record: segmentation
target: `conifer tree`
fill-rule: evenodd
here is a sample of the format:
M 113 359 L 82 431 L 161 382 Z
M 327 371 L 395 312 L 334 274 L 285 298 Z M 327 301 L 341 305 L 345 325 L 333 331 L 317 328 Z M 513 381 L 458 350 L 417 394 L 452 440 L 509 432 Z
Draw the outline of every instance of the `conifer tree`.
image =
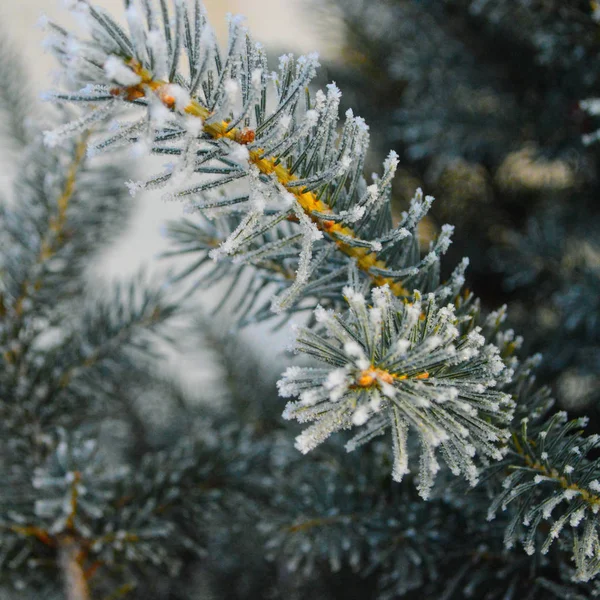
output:
M 556 409 L 550 391 L 535 381 L 543 358 L 522 353 L 523 339 L 506 325 L 506 307 L 490 311 L 465 286 L 466 258 L 449 268 L 440 264 L 450 245 L 453 227 L 445 224 L 424 248 L 418 232 L 434 201 L 418 189 L 404 212 L 394 215 L 390 199 L 399 156 L 391 151 L 377 174 L 364 178 L 370 132 L 366 122 L 349 108 L 340 119 L 341 92 L 335 84 L 314 90 L 319 57 L 283 55 L 272 74 L 265 53 L 236 16 L 230 19 L 228 47 L 220 50 L 200 0 L 125 0 L 124 23 L 87 0 L 69 2 L 81 26 L 76 32 L 48 22 L 49 44 L 63 68 L 61 88 L 49 95 L 60 114 L 42 133 L 28 132 L 21 170 L 15 177 L 15 201 L 3 208 L 0 313 L 0 466 L 5 483 L 0 492 L 0 594 L 8 598 L 305 598 L 308 594 L 320 598 L 587 598 L 599 595 L 600 437 L 586 430 L 587 421 Z M 158 188 L 167 200 L 184 200 L 190 214 L 171 226 L 172 255 L 186 255 L 190 263 L 157 291 L 141 277 L 98 298 L 90 298 L 83 271 L 93 252 L 123 215 L 123 188 L 135 195 Z M 197 325 L 218 361 L 225 394 L 208 390 L 210 404 L 192 408 L 175 387 L 157 376 L 159 340 L 176 341 L 179 316 L 191 309 L 194 289 L 214 290 L 219 283 L 227 286 L 216 313 L 225 324 L 229 339 L 199 314 Z M 250 350 L 235 337 L 240 329 L 259 322 L 295 328 L 295 353 L 276 385 L 263 375 Z M 167 157 L 170 162 L 159 173 L 140 181 L 132 178 L 134 155 Z M 159 429 L 141 396 L 156 393 L 172 422 Z

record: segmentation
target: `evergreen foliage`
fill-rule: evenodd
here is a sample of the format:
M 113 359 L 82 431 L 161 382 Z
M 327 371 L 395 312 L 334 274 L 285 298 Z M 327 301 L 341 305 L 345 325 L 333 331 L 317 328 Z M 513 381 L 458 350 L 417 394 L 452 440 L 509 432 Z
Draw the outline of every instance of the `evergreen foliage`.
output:
M 485 598 L 586 598 L 600 595 L 596 577 L 600 571 L 598 435 L 586 431 L 587 421 L 555 409 L 550 390 L 535 381 L 543 359 L 523 352 L 523 339 L 506 325 L 507 307 L 492 311 L 465 288 L 466 259 L 448 271 L 439 264 L 449 248 L 454 227 L 445 225 L 425 244 L 421 236 L 434 199 L 418 189 L 400 216 L 392 210 L 392 181 L 398 169 L 398 153 L 390 151 L 379 174 L 364 179 L 370 128 L 350 108 L 340 121 L 341 93 L 335 84 L 313 91 L 318 57 L 281 56 L 278 70 L 270 75 L 265 51 L 234 16 L 226 51 L 221 52 L 200 1 L 125 0 L 125 27 L 90 1 L 69 2 L 82 27 L 75 33 L 49 23 L 49 44 L 63 67 L 63 89 L 49 95 L 63 110 L 43 133 L 12 134 L 27 145 L 15 180 L 14 201 L 2 206 L 0 290 L 0 464 L 0 598 L 306 598 Z M 90 260 L 123 219 L 125 187 L 133 194 L 160 188 L 167 200 L 185 200 L 191 215 L 170 227 L 174 256 L 190 256 L 189 264 L 157 290 L 141 276 L 93 299 L 84 271 Z M 158 375 L 161 343 L 177 343 L 179 322 L 196 288 L 212 289 L 220 282 L 228 285 L 217 309 L 229 332 L 225 335 L 203 318 L 196 327 L 217 359 L 225 393 L 208 389 L 206 406 L 194 408 L 181 391 Z M 291 316 L 304 320 L 296 329 L 296 351 L 304 355 L 271 384 L 238 336 L 241 327 L 275 318 L 286 327 Z M 567 328 L 594 337 L 598 325 L 595 264 L 586 253 L 575 285 L 556 301 L 568 312 Z M 141 181 L 131 180 L 133 157 L 152 155 L 172 160 L 161 173 Z M 503 23 L 503 16 L 486 12 L 487 2 L 447 2 L 443 6 Z M 562 256 L 551 227 L 542 226 L 539 235 L 522 238 L 530 249 L 550 236 L 549 260 Z M 544 267 L 515 250 L 527 268 L 516 271 L 515 283 L 535 282 Z M 143 398 L 157 392 L 170 423 L 157 424 Z M 343 446 L 333 432 L 355 428 L 357 433 Z M 292 419 L 314 423 L 294 437 Z M 450 146 L 462 143 L 449 127 Z M 550 63 L 563 55 L 550 52 L 543 55 Z M 397 2 L 407 10 L 418 10 L 411 2 Z M 439 108 L 453 110 L 451 99 Z

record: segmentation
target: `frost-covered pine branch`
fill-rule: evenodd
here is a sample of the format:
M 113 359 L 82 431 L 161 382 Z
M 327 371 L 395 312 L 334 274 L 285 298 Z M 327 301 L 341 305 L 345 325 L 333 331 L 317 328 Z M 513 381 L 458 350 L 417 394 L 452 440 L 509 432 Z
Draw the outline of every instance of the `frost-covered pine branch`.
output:
M 600 507 L 600 465 L 593 455 L 600 442 L 598 435 L 583 435 L 583 429 L 587 424 L 587 419 L 583 418 L 568 421 L 566 412 L 558 412 L 546 419 L 534 423 L 530 429 L 528 417 L 522 418 L 520 434 L 514 435 L 504 466 L 510 469 L 502 484 L 503 489 L 497 495 L 488 512 L 488 519 L 493 519 L 499 510 L 505 511 L 510 507 L 511 517 L 505 533 L 505 544 L 510 547 L 520 540 L 528 554 L 533 554 L 538 548 L 544 555 L 560 536 L 565 536 L 564 528 L 570 528 L 567 539 L 572 538 L 573 558 L 576 569 L 574 580 L 588 582 L 600 572 L 600 551 L 598 511 Z
M 129 34 L 100 9 L 86 2 L 76 2 L 73 10 L 86 22 L 92 37 L 80 39 L 52 25 L 50 43 L 65 67 L 66 82 L 74 91 L 52 95 L 57 101 L 93 106 L 78 120 L 45 136 L 50 147 L 95 122 L 111 122 L 110 133 L 93 140 L 92 152 L 130 144 L 139 150 L 169 157 L 171 162 L 164 172 L 146 181 L 128 183 L 132 193 L 146 189 L 166 188 L 165 198 L 189 200 L 189 209 L 211 215 L 228 213 L 233 216 L 217 219 L 219 235 L 211 237 L 210 257 L 227 265 L 256 265 L 263 285 L 274 283 L 276 294 L 270 307 L 276 312 L 288 311 L 306 297 L 336 299 L 347 281 L 348 272 L 355 264 L 361 279 L 380 286 L 387 284 L 394 295 L 405 298 L 416 288 L 429 293 L 439 285 L 439 259 L 450 243 L 451 227 L 447 227 L 422 261 L 415 229 L 433 201 L 419 192 L 412 206 L 397 226 L 393 226 L 389 204 L 391 183 L 398 161 L 395 153 L 390 153 L 381 173 L 368 185 L 362 174 L 369 138 L 367 125 L 348 110 L 343 123 L 339 119 L 340 90 L 333 84 L 313 95 L 308 89 L 319 62 L 314 54 L 296 59 L 289 55 L 281 56 L 278 72 L 268 73 L 263 47 L 253 41 L 237 17 L 230 20 L 230 37 L 226 53 L 221 54 L 200 3 L 175 2 L 172 16 L 150 1 L 128 4 Z M 256 318 L 267 318 L 269 311 L 260 308 Z M 200 221 L 198 236 L 203 238 L 204 223 Z
M 11 493 L 1 497 L 0 573 L 20 584 L 44 585 L 43 567 L 56 576 L 61 559 L 77 582 L 101 569 L 105 578 L 92 580 L 103 593 L 122 592 L 157 566 L 173 577 L 185 562 L 216 549 L 229 557 L 229 550 L 263 543 L 279 583 L 292 571 L 347 570 L 366 579 L 376 573 L 378 598 L 424 592 L 458 598 L 483 588 L 487 598 L 512 598 L 520 585 L 536 595 L 542 585 L 524 575 L 557 564 L 563 569 L 571 541 L 579 580 L 586 584 L 598 571 L 595 462 L 584 457 L 597 440 L 580 436 L 557 415 L 530 435 L 515 429 L 513 414 L 533 419 L 549 405 L 547 393 L 533 389 L 529 372 L 536 359 L 520 363 L 515 354 L 521 339 L 503 326 L 503 309 L 481 320 L 479 303 L 464 288 L 465 260 L 445 279 L 440 273 L 440 258 L 449 248 L 453 228 L 447 224 L 423 252 L 416 230 L 434 200 L 419 190 L 399 220 L 392 217 L 391 188 L 399 157 L 391 151 L 380 174 L 367 181 L 363 175 L 370 130 L 351 110 L 339 118 L 340 91 L 333 83 L 314 93 L 310 86 L 318 65 L 317 57 L 281 56 L 277 72 L 268 74 L 266 54 L 236 18 L 231 18 L 228 48 L 221 53 L 200 1 L 127 0 L 126 29 L 89 1 L 70 2 L 84 30 L 81 38 L 49 23 L 49 44 L 64 67 L 64 90 L 49 97 L 81 108 L 74 119 L 45 133 L 46 150 L 31 146 L 34 179 L 19 178 L 32 200 L 24 211 L 5 212 L 10 251 L 4 256 L 0 308 L 3 373 L 0 377 L 2 468 L 11 474 Z M 281 396 L 298 398 L 288 404 L 284 416 L 313 424 L 297 437 L 297 447 L 309 456 L 293 455 L 276 419 L 251 416 L 237 397 L 232 402 L 251 422 L 247 427 L 214 422 L 197 435 L 187 431 L 170 450 L 147 449 L 122 469 L 104 458 L 96 423 L 113 406 L 117 388 L 132 375 L 143 377 L 154 338 L 178 308 L 139 281 L 75 315 L 72 308 L 84 297 L 79 257 L 89 256 L 103 219 L 86 220 L 95 199 L 104 200 L 108 189 L 97 173 L 86 182 L 83 171 L 97 154 L 129 147 L 135 156 L 154 155 L 170 160 L 162 172 L 147 180 L 127 182 L 131 193 L 162 188 L 167 199 L 183 199 L 195 215 L 171 228 L 178 253 L 194 256 L 182 279 L 193 273 L 203 288 L 230 277 L 240 297 L 233 311 L 243 324 L 310 308 L 316 319 L 298 332 L 297 350 L 321 363 L 311 367 L 290 367 L 279 384 Z M 568 521 L 575 533 L 564 533 L 556 555 L 529 562 L 525 553 L 499 549 L 499 532 L 508 521 L 507 540 L 522 538 L 528 551 L 539 547 L 540 522 L 564 505 L 550 536 Z M 346 448 L 365 447 L 345 462 L 316 448 L 333 432 L 360 427 Z M 497 503 L 507 508 L 506 520 L 489 526 L 480 520 L 499 481 L 509 482 Z M 456 548 L 462 517 L 472 538 L 466 548 Z M 487 478 L 465 501 L 459 474 L 472 486 Z M 392 444 L 364 444 L 390 429 Z M 572 574 L 567 567 L 546 586 L 562 585 Z M 494 576 L 486 562 L 501 565 L 510 582 Z M 532 533 L 511 535 L 523 516 Z M 414 483 L 428 504 L 414 500 Z M 436 477 L 443 480 L 443 490 L 432 487 Z M 232 555 L 233 571 L 244 562 Z M 228 366 L 227 376 L 244 374 Z M 417 476 L 413 457 L 421 454 Z
M 306 454 L 335 431 L 360 427 L 360 432 L 346 444 L 350 451 L 391 429 L 394 452 L 393 478 L 399 482 L 410 470 L 408 435 L 411 430 L 418 436 L 421 447 L 418 490 L 427 499 L 439 466 L 435 454 L 438 449 L 453 473 L 462 475 L 474 486 L 478 481 L 478 470 L 473 460 L 476 453 L 498 460 L 503 456 L 502 446 L 509 435 L 507 427 L 512 415 L 512 401 L 509 395 L 494 389 L 505 368 L 496 346 L 487 345 L 478 328 L 461 332 L 461 315 L 456 313 L 454 304 L 438 306 L 433 294 L 423 298 L 416 292 L 414 302 L 409 304 L 396 300 L 387 286 L 373 289 L 370 307 L 363 295 L 350 287 L 344 290 L 349 309 L 347 317 L 318 307 L 316 317 L 319 327 L 317 331 L 303 329 L 298 333 L 297 350 L 315 357 L 326 366 L 317 369 L 290 367 L 278 385 L 283 397 L 299 396 L 299 401 L 287 404 L 284 417 L 316 422 L 297 438 L 297 447 Z

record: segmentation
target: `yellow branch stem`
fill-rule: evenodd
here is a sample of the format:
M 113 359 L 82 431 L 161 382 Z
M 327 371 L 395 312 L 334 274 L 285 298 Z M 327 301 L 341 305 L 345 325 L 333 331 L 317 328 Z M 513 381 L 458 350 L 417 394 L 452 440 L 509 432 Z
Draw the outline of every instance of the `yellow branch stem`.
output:
M 352 229 L 337 222 L 315 217 L 312 213 L 316 211 L 323 214 L 334 214 L 333 209 L 311 192 L 289 185 L 299 179 L 274 157 L 268 158 L 263 157 L 263 149 L 257 148 L 249 151 L 249 161 L 253 164 L 265 175 L 272 175 L 294 195 L 303 210 L 317 226 L 322 231 L 330 235 L 339 250 L 344 254 L 355 259 L 359 269 L 365 272 L 376 286 L 388 285 L 395 296 L 406 297 L 410 293 L 394 278 L 372 274 L 370 268 L 387 269 L 386 263 L 378 258 L 377 253 L 367 248 L 353 246 L 335 236 L 337 234 L 348 238 L 359 239 Z M 150 73 L 134 60 L 130 60 L 128 64 L 141 78 L 141 83 L 124 89 L 116 88 L 112 93 L 129 101 L 145 97 L 148 91 L 154 92 L 164 105 L 172 111 L 175 106 L 175 99 L 169 94 L 167 82 L 154 79 Z M 254 140 L 254 132 L 246 129 L 229 128 L 228 121 L 205 123 L 211 116 L 211 112 L 194 99 L 183 109 L 186 114 L 202 119 L 204 132 L 214 139 L 226 138 L 238 143 L 245 145 Z
M 81 481 L 81 474 L 79 471 L 75 471 L 73 480 L 71 484 L 70 512 L 67 519 L 66 523 L 66 527 L 71 530 L 75 530 L 75 518 L 77 514 L 78 505 L 79 497 L 79 485 Z
M 384 381 L 385 383 L 392 384 L 396 381 L 405 381 L 409 379 L 420 380 L 425 380 L 429 378 L 429 374 L 427 371 L 410 375 L 406 374 L 398 375 L 371 365 L 371 367 L 361 372 L 356 383 L 356 387 L 363 388 L 379 387 L 379 381 Z

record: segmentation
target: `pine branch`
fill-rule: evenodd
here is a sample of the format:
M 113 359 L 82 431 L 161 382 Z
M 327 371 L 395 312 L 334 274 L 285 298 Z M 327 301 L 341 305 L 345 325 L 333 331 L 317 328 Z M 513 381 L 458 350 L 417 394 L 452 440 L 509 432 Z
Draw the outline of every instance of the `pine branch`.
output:
M 490 508 L 487 518 L 492 519 L 500 507 L 504 510 L 513 503 L 511 520 L 505 535 L 505 543 L 509 548 L 520 538 L 527 553 L 533 554 L 538 546 L 537 534 L 545 520 L 553 524 L 541 545 L 541 552 L 545 554 L 566 525 L 570 525 L 573 531 L 573 552 L 577 570 L 574 580 L 586 582 L 593 578 L 600 570 L 600 545 L 598 541 L 598 521 L 597 514 L 600 507 L 600 466 L 597 459 L 588 458 L 600 442 L 599 436 L 593 435 L 585 437 L 581 428 L 587 424 L 586 418 L 568 421 L 566 413 L 559 412 L 529 431 L 527 417 L 521 421 L 521 433 L 514 432 L 510 449 L 502 468 L 510 468 L 510 474 L 503 480 L 503 490 L 496 498 Z
M 433 200 L 419 194 L 398 227 L 393 227 L 389 210 L 390 183 L 398 163 L 394 152 L 385 161 L 383 174 L 368 186 L 361 175 L 368 142 L 368 127 L 348 110 L 341 134 L 336 133 L 340 92 L 333 84 L 311 100 L 307 87 L 318 65 L 316 57 L 281 57 L 279 74 L 273 75 L 276 108 L 268 115 L 269 80 L 265 70 L 265 55 L 236 21 L 232 21 L 227 55 L 222 58 L 202 15 L 185 36 L 178 24 L 191 21 L 184 3 L 175 3 L 175 19 L 161 24 L 152 2 L 147 5 L 148 23 L 132 4 L 128 10 L 130 37 L 89 4 L 81 1 L 75 9 L 85 15 L 98 39 L 82 43 L 82 55 L 70 56 L 64 32 L 55 30 L 54 48 L 76 86 L 87 86 L 78 92 L 54 94 L 57 101 L 103 104 L 77 121 L 46 135 L 46 142 L 51 145 L 96 121 L 115 114 L 125 106 L 140 107 L 143 115 L 95 145 L 98 150 L 133 143 L 155 152 L 180 157 L 175 168 L 145 182 L 129 183 L 132 192 L 172 185 L 177 189 L 168 198 L 204 197 L 208 199 L 192 206 L 203 212 L 217 208 L 232 210 L 242 215 L 235 224 L 230 222 L 218 248 L 208 252 L 215 260 L 244 262 L 284 275 L 274 278 L 279 290 L 272 309 L 280 313 L 298 305 L 304 296 L 318 297 L 329 283 L 328 293 L 340 292 L 347 279 L 342 271 L 354 268 L 372 285 L 388 285 L 394 296 L 410 296 L 414 287 L 433 292 L 439 284 L 438 261 L 450 243 L 451 228 L 447 228 L 426 259 L 420 261 L 415 229 Z M 188 74 L 177 68 L 180 52 L 187 54 L 191 66 Z M 230 196 L 227 190 L 240 183 L 248 186 L 248 192 Z M 196 174 L 216 176 L 189 187 Z M 223 194 L 220 200 L 209 199 L 218 190 Z
M 4 427 L 9 439 L 30 436 L 29 443 L 35 446 L 44 441 L 39 439 L 39 429 L 45 430 L 63 424 L 68 427 L 85 421 L 94 415 L 104 415 L 105 403 L 113 404 L 113 390 L 123 378 L 145 371 L 150 363 L 156 360 L 156 344 L 158 340 L 169 341 L 169 333 L 164 325 L 175 315 L 176 305 L 165 297 L 162 291 L 149 288 L 140 290 L 141 280 L 116 287 L 111 295 L 84 306 L 84 313 L 80 317 L 62 320 L 53 343 L 40 346 L 37 341 L 21 352 L 19 362 L 6 361 L 4 377 L 0 382 L 3 398 L 0 410 L 4 418 Z
M 39 250 L 32 266 L 32 271 L 43 271 L 45 265 L 59 250 L 66 242 L 66 231 L 67 211 L 75 189 L 75 183 L 78 172 L 86 155 L 87 141 L 89 134 L 85 134 L 76 146 L 73 159 L 65 177 L 60 194 L 56 201 L 56 206 L 48 216 L 48 221 L 40 239 Z M 23 315 L 24 306 L 30 299 L 31 295 L 42 287 L 43 283 L 42 279 L 38 278 L 33 281 L 24 280 L 20 282 L 20 292 L 16 297 L 9 300 L 2 299 L 4 310 L 2 316 L 15 318 L 17 328 L 13 333 L 14 337 L 18 337 L 19 333 L 18 329 Z
M 11 487 L 0 494 L 0 565 L 3 575 L 19 576 L 26 565 L 32 571 L 32 582 L 50 565 L 56 569 L 63 558 L 78 593 L 83 594 L 81 575 L 91 587 L 121 589 L 118 582 L 133 576 L 136 570 L 161 569 L 172 577 L 177 575 L 187 560 L 205 556 L 207 546 L 216 544 L 235 510 L 236 519 L 249 527 L 266 503 L 270 491 L 264 479 L 270 460 L 270 442 L 254 439 L 251 431 L 229 426 L 219 427 L 212 423 L 204 423 L 197 429 L 195 438 L 187 437 L 167 450 L 149 452 L 137 459 L 136 469 L 113 464 L 105 449 L 79 432 L 71 435 L 59 430 L 46 459 L 33 474 L 23 471 L 17 485 L 14 475 Z M 79 551 L 74 567 L 72 550 L 75 546 Z M 220 539 L 221 544 L 232 541 Z
M 340 575 L 345 568 L 364 577 L 376 575 L 370 586 L 378 589 L 377 598 L 398 597 L 414 589 L 423 593 L 437 576 L 437 568 L 443 559 L 442 549 L 451 538 L 451 523 L 458 525 L 459 519 L 451 519 L 452 508 L 442 502 L 422 503 L 409 488 L 391 484 L 386 475 L 386 454 L 379 448 L 372 452 L 348 456 L 338 445 L 325 455 L 317 453 L 310 458 L 287 465 L 282 477 L 274 482 L 275 493 L 270 510 L 266 511 L 259 526 L 266 539 L 267 558 L 289 573 L 302 572 L 306 578 L 313 579 L 320 569 L 324 568 Z M 394 571 L 403 574 L 396 579 Z
M 111 182 L 119 169 L 99 164 L 84 164 L 87 143 L 85 134 L 77 145 L 71 145 L 49 154 L 37 138 L 26 148 L 22 165 L 15 178 L 15 205 L 0 205 L 2 221 L 2 245 L 5 250 L 1 258 L 0 301 L 0 338 L 5 343 L 9 340 L 19 340 L 26 346 L 35 332 L 35 328 L 22 334 L 23 327 L 30 329 L 34 321 L 33 316 L 47 320 L 56 316 L 56 309 L 62 307 L 58 300 L 66 300 L 81 293 L 83 285 L 81 275 L 87 265 L 86 260 L 98 244 L 115 232 L 107 230 L 124 216 L 122 197 Z
M 315 314 L 320 327 L 315 331 L 301 329 L 297 339 L 297 350 L 318 359 L 326 368 L 289 368 L 279 383 L 280 394 L 285 397 L 299 396 L 299 400 L 288 404 L 283 415 L 301 422 L 316 421 L 297 440 L 297 448 L 306 454 L 335 431 L 365 426 L 345 447 L 350 451 L 391 429 L 394 451 L 393 479 L 400 481 L 409 472 L 408 431 L 414 428 L 422 446 L 419 490 L 424 499 L 429 496 L 435 475 L 440 468 L 434 455 L 438 447 L 454 475 L 462 474 L 474 486 L 478 479 L 478 470 L 473 461 L 476 452 L 498 461 L 504 455 L 500 447 L 509 434 L 506 428 L 512 417 L 512 401 L 508 395 L 494 389 L 505 367 L 495 346 L 486 345 L 479 328 L 461 330 L 461 321 L 472 321 L 472 316 L 455 314 L 454 305 L 438 306 L 433 295 L 422 300 L 418 294 L 413 305 L 397 304 L 388 287 L 374 289 L 372 296 L 372 307 L 367 307 L 365 296 L 350 288 L 344 289 L 349 308 L 347 317 L 321 309 Z

